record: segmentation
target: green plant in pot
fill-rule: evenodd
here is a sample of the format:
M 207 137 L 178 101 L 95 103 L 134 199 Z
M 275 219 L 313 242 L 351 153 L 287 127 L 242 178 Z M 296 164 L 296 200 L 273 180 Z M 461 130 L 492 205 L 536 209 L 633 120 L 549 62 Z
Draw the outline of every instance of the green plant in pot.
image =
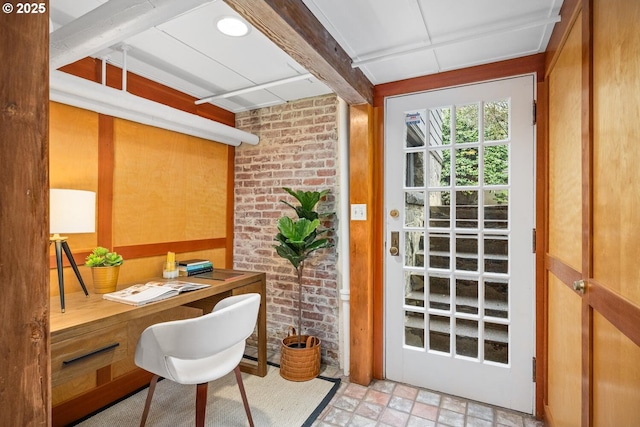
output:
M 103 247 L 96 247 L 87 257 L 85 261 L 85 265 L 91 268 L 93 280 L 94 291 L 101 294 L 115 291 L 117 284 L 120 266 L 124 261 L 122 256 Z
M 296 211 L 297 219 L 286 216 L 281 217 L 277 223 L 278 232 L 275 238 L 278 244 L 274 246 L 278 255 L 283 258 L 288 260 L 295 269 L 297 274 L 298 294 L 298 325 L 297 334 L 289 335 L 282 340 L 280 370 L 281 376 L 287 379 L 295 381 L 304 381 L 312 379 L 319 374 L 320 364 L 320 340 L 313 336 L 302 335 L 302 314 L 303 274 L 306 260 L 316 251 L 334 246 L 329 240 L 323 236 L 331 229 L 321 229 L 320 215 L 315 209 L 320 200 L 328 194 L 330 190 L 316 191 L 294 191 L 289 188 L 282 188 L 298 201 L 299 205 L 295 206 L 285 201 L 281 201 Z

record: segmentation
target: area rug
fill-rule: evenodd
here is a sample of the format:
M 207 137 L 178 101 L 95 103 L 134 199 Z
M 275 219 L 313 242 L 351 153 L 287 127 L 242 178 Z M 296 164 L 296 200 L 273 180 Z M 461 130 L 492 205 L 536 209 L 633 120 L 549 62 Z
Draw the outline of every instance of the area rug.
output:
M 340 385 L 340 379 L 320 377 L 304 382 L 292 382 L 281 378 L 278 365 L 269 364 L 267 375 L 263 377 L 242 373 L 243 379 L 255 427 L 309 427 L 329 402 Z M 161 380 L 157 384 L 146 425 L 150 427 L 193 427 L 195 420 L 195 386 L 182 385 L 166 380 Z M 247 427 L 248 422 L 234 374 L 232 373 L 209 384 L 205 426 L 226 427 Z M 73 425 L 81 427 L 138 426 L 147 394 L 149 388 L 145 388 L 132 395 L 108 407 Z

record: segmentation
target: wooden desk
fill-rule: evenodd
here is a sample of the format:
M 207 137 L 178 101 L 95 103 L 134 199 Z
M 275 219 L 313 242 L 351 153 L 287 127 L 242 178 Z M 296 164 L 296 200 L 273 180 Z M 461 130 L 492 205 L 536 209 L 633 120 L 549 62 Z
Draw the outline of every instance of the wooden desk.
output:
M 142 331 L 147 325 L 176 318 L 193 317 L 210 311 L 217 302 L 228 296 L 254 292 L 261 294 L 261 303 L 257 323 L 257 339 L 258 355 L 256 363 L 243 362 L 240 367 L 245 371 L 261 376 L 266 376 L 266 275 L 262 273 L 239 271 L 243 275 L 222 281 L 182 276 L 179 280 L 210 284 L 208 288 L 184 293 L 172 298 L 141 306 L 135 306 L 104 300 L 100 294 L 91 294 L 87 297 L 81 292 L 66 294 L 66 313 L 59 312 L 59 297 L 51 298 L 50 322 L 51 340 L 51 370 L 54 404 L 52 410 L 53 426 L 64 426 L 148 384 L 151 377 L 149 373 L 138 368 L 133 363 L 136 343 Z M 56 391 L 66 394 L 65 388 L 74 389 L 74 382 L 87 377 L 96 381 L 92 388 L 56 404 Z M 152 278 L 136 283 L 144 283 L 150 280 L 167 280 Z M 117 288 L 122 289 L 132 284 L 122 284 Z

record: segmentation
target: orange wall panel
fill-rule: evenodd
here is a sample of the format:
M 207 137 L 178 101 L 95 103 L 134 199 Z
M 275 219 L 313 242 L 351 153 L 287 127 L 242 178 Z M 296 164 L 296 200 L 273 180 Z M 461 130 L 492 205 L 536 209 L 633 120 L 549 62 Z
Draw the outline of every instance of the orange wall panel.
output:
M 640 33 L 637 26 L 640 19 L 640 1 L 595 1 L 594 6 L 594 103 L 594 179 L 594 211 L 593 215 L 594 227 L 594 279 L 640 306 L 640 272 L 637 261 L 640 257 L 640 218 L 639 214 L 640 208 L 640 151 L 637 146 L 640 139 L 640 128 L 637 123 L 640 115 Z
M 554 422 L 553 426 L 562 427 L 581 427 L 581 360 L 582 356 L 581 327 L 581 300 L 568 287 L 552 274 L 548 274 L 549 289 L 549 316 L 548 323 L 549 327 L 548 346 L 548 395 L 547 399 L 548 411 Z
M 114 126 L 115 158 L 113 214 L 114 228 L 114 246 L 124 246 L 151 243 L 225 237 L 227 200 L 227 154 L 228 146 L 144 125 L 117 119 Z
M 593 373 L 593 427 L 628 426 L 640 426 L 640 348 L 603 317 L 596 312 L 594 316 Z
M 574 26 L 568 39 L 549 78 L 549 215 L 549 253 L 577 269 L 581 269 L 582 249 L 582 204 L 581 181 L 582 177 L 581 156 L 581 124 L 580 117 L 581 95 L 581 27 L 579 19 Z
M 98 114 L 89 111 L 56 103 L 50 102 L 50 128 L 49 171 L 51 188 L 65 188 L 97 191 L 98 179 L 97 170 L 98 166 Z M 89 250 L 96 246 L 96 233 L 83 233 L 79 234 L 67 235 L 68 242 L 72 252 Z M 50 251 L 51 256 L 55 253 L 52 245 Z M 75 261 L 79 264 L 83 263 L 84 259 Z

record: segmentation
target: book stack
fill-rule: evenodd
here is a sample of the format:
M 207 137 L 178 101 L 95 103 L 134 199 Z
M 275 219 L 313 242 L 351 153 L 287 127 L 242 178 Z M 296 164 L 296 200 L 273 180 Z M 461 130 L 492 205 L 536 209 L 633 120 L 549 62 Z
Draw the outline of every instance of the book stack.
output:
M 211 261 L 202 259 L 189 259 L 191 260 L 179 261 L 178 264 L 179 276 L 191 276 L 199 274 L 213 271 L 213 265 Z

